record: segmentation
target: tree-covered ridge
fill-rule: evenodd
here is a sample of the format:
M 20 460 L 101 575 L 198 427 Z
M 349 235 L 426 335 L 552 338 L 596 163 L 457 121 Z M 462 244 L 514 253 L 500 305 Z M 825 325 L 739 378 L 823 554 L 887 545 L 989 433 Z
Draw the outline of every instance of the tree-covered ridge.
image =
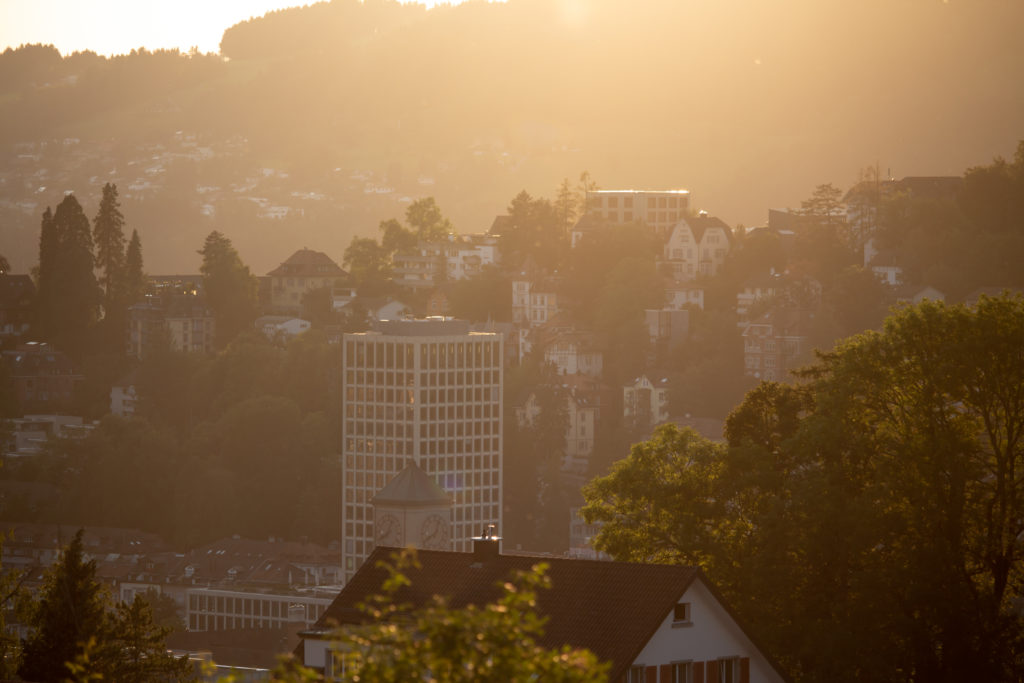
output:
M 800 0 L 765 4 L 736 0 L 706 6 L 658 0 L 573 3 L 518 0 L 502 3 L 472 2 L 429 10 L 389 1 L 334 0 L 282 11 L 226 28 L 221 56 L 144 50 L 108 59 L 86 52 L 61 58 L 52 47 L 28 46 L 0 54 L 0 145 L 73 137 L 128 145 L 153 141 L 157 131 L 184 131 L 208 139 L 246 138 L 255 164 L 292 166 L 291 171 L 315 176 L 336 169 L 371 169 L 399 180 L 446 174 L 440 196 L 459 224 L 485 222 L 488 207 L 522 186 L 534 191 L 558 180 L 558 165 L 584 166 L 614 183 L 700 187 L 702 199 L 718 213 L 749 223 L 771 203 L 796 201 L 795 190 L 822 176 L 818 151 L 831 148 L 835 164 L 823 173 L 834 176 L 880 154 L 891 154 L 895 173 L 914 173 L 914 166 L 949 168 L 976 162 L 978 150 L 995 151 L 1014 131 L 998 112 L 1020 110 L 1009 59 L 996 46 L 1014 45 L 1012 28 L 1022 21 L 1018 4 L 983 0 L 972 3 L 862 3 L 856 7 Z M 885 50 L 863 50 L 863 35 L 872 35 Z M 951 81 L 969 90 L 960 98 L 947 97 Z M 784 186 L 775 170 L 785 164 L 794 185 Z M 893 130 L 917 130 L 918 136 L 891 137 Z M 962 126 L 984 114 L 991 125 Z M 947 35 L 942 45 L 923 36 Z M 380 216 L 361 228 L 366 235 Z
M 706 568 L 773 651 L 784 657 L 791 670 L 810 680 L 891 680 L 896 681 L 1017 680 L 1021 674 L 1019 654 L 1024 628 L 1019 610 L 1024 529 L 1024 392 L 1024 366 L 1019 347 L 1024 335 L 1024 296 L 982 298 L 976 307 L 930 303 L 902 309 L 887 320 L 884 329 L 851 338 L 804 371 L 801 385 L 760 384 L 728 418 L 725 446 L 668 425 L 586 488 L 586 518 L 606 524 L 595 544 L 620 560 L 696 563 Z

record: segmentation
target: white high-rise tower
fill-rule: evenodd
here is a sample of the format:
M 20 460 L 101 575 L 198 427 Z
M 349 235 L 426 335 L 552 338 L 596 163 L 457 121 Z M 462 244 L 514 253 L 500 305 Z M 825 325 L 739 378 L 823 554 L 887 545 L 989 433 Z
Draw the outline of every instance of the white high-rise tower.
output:
M 434 318 L 422 320 L 385 321 L 378 324 L 376 331 L 344 335 L 343 381 L 345 400 L 343 427 L 342 555 L 346 581 L 352 576 L 375 546 L 374 496 L 411 462 L 415 463 L 451 496 L 451 538 L 444 547 L 459 551 L 469 551 L 473 536 L 492 522 L 501 528 L 502 418 L 503 354 L 501 334 L 470 332 L 467 322 Z M 430 536 L 430 530 L 408 530 Z

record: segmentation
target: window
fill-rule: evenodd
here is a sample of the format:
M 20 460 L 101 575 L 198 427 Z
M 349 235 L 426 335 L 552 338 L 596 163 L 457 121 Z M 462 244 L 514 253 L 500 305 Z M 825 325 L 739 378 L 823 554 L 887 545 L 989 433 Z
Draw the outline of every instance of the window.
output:
M 687 624 L 691 622 L 691 604 L 687 602 L 680 602 L 675 605 L 673 619 L 674 624 L 687 623 Z
M 671 670 L 670 683 L 693 683 L 693 661 L 686 662 L 678 662 L 670 664 Z
M 640 666 L 631 666 L 627 672 L 626 683 L 644 683 L 644 668 L 641 664 Z
M 733 657 L 731 658 L 723 658 L 718 661 L 719 667 L 719 674 L 718 683 L 740 683 L 740 657 Z

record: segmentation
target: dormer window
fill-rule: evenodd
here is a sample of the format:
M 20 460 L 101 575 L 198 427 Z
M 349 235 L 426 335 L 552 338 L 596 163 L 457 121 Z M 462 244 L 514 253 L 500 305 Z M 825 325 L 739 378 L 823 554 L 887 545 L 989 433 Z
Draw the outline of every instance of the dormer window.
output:
M 690 625 L 691 623 L 691 603 L 687 602 L 679 602 L 674 606 L 673 621 L 673 626 Z

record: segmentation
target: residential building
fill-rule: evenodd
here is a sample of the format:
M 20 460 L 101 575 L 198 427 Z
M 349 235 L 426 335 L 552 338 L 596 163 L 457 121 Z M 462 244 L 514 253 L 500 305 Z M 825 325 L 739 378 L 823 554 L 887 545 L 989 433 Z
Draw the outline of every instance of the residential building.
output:
M 671 349 L 684 342 L 689 334 L 689 310 L 683 310 L 664 308 L 662 309 L 644 309 L 644 316 L 651 344 L 664 343 Z
M 669 418 L 669 388 L 667 378 L 662 378 L 656 382 L 649 380 L 645 374 L 634 380 L 632 384 L 623 387 L 623 416 L 627 422 L 647 428 L 666 422 Z
M 54 414 L 66 412 L 72 408 L 76 385 L 84 379 L 76 370 L 70 358 L 64 353 L 53 348 L 47 343 L 29 342 L 19 345 L 14 351 L 3 351 L 3 360 L 7 363 L 15 394 L 22 414 Z
M 713 584 L 698 568 L 673 565 L 627 563 L 544 557 L 552 587 L 538 592 L 535 610 L 545 619 L 544 634 L 537 639 L 541 646 L 555 650 L 565 645 L 591 650 L 599 660 L 610 664 L 609 680 L 615 682 L 668 683 L 678 681 L 697 681 L 739 683 L 778 683 L 789 680 L 744 629 Z M 418 551 L 418 564 L 405 572 L 411 584 L 402 590 L 402 601 L 414 609 L 428 605 L 440 594 L 450 608 L 482 607 L 501 597 L 501 587 L 515 571 L 528 571 L 539 561 L 536 557 L 501 554 L 498 538 L 485 536 L 474 540 L 473 552 Z M 304 664 L 331 676 L 344 663 L 342 653 L 336 653 L 330 623 L 347 626 L 365 623 L 367 616 L 358 606 L 380 591 L 389 574 L 380 564 L 388 561 L 392 548 L 378 548 L 333 602 L 315 628 L 302 633 L 303 642 L 296 652 Z
M 690 205 L 690 194 L 688 190 L 593 190 L 586 193 L 586 214 L 600 217 L 611 224 L 624 224 L 634 222 L 641 222 L 659 231 L 668 230 L 687 215 Z
M 895 251 L 889 250 L 882 250 L 880 251 L 875 251 L 868 264 L 872 272 L 880 279 L 887 284 L 894 287 L 903 284 L 903 269 L 899 262 L 899 256 Z M 868 250 L 872 247 L 873 241 L 869 241 L 865 248 L 865 255 L 868 255 Z
M 297 251 L 266 276 L 270 279 L 270 304 L 273 311 L 284 313 L 301 313 L 302 299 L 307 292 L 317 289 L 343 286 L 348 274 L 324 253 L 304 248 Z
M 512 311 L 514 323 L 534 327 L 544 325 L 555 317 L 559 311 L 558 296 L 553 281 L 540 278 L 535 279 L 522 276 L 512 281 Z
M 561 375 L 584 374 L 596 377 L 601 375 L 603 368 L 603 353 L 597 349 L 592 335 L 580 332 L 565 332 L 556 335 L 544 348 L 544 361 L 555 366 L 557 374 Z
M 904 303 L 916 305 L 926 300 L 941 302 L 945 302 L 945 294 L 933 286 L 927 285 L 904 284 L 896 288 L 895 294 L 897 303 Z
M 796 361 L 809 351 L 807 340 L 807 330 L 810 314 L 799 309 L 778 309 L 768 312 L 750 322 L 743 331 L 744 349 L 745 373 L 758 379 L 771 381 L 785 379 L 790 369 L 796 366 Z
M 460 280 L 480 275 L 485 266 L 496 264 L 499 260 L 498 237 L 485 234 L 461 235 L 450 234 L 446 241 L 430 242 L 421 241 L 415 249 L 398 252 L 392 258 L 393 282 L 416 291 L 436 286 L 447 280 Z
M 372 503 L 374 496 L 411 462 L 418 465 L 452 496 L 452 548 L 467 549 L 472 530 L 501 521 L 503 341 L 501 333 L 473 332 L 465 321 L 440 318 L 377 322 L 374 331 L 343 336 L 344 409 L 343 426 L 344 482 L 342 492 L 343 530 L 343 565 L 346 578 L 350 578 L 372 551 L 375 543 Z
M 214 346 L 215 322 L 212 312 L 198 296 L 187 294 L 167 294 L 160 296 L 147 296 L 145 301 L 130 306 L 128 312 L 128 355 L 140 359 L 152 350 L 155 343 L 168 343 L 172 350 L 191 353 L 212 353 Z
M 678 310 L 688 306 L 695 307 L 700 310 L 704 310 L 704 287 L 695 285 L 694 282 L 674 281 L 665 289 L 666 307 L 670 309 Z
M 35 287 L 29 275 L 19 275 L 0 273 L 0 338 L 7 337 L 17 337 L 27 332 L 30 324 L 33 300 L 35 293 Z
M 1 443 L 6 455 L 17 456 L 32 456 L 40 454 L 51 437 L 72 438 L 85 436 L 92 428 L 92 424 L 83 424 L 82 418 L 78 416 L 55 414 L 27 414 L 23 417 L 10 420 L 12 429 L 11 439 L 6 445 Z
M 723 266 L 731 244 L 731 231 L 727 224 L 717 218 L 702 212 L 696 216 L 681 217 L 667 232 L 658 264 L 660 269 L 675 280 L 684 281 L 693 280 L 699 275 L 716 275 Z
M 111 414 L 121 417 L 129 417 L 135 414 L 138 397 L 136 387 L 136 372 L 133 371 L 112 385 L 110 396 L 111 401 L 110 406 L 110 410 Z
M 736 313 L 741 325 L 747 321 L 747 316 L 752 305 L 759 300 L 770 299 L 780 292 L 784 284 L 781 280 L 781 276 L 773 273 L 768 273 L 761 276 L 750 278 L 743 283 L 742 288 L 736 295 Z

